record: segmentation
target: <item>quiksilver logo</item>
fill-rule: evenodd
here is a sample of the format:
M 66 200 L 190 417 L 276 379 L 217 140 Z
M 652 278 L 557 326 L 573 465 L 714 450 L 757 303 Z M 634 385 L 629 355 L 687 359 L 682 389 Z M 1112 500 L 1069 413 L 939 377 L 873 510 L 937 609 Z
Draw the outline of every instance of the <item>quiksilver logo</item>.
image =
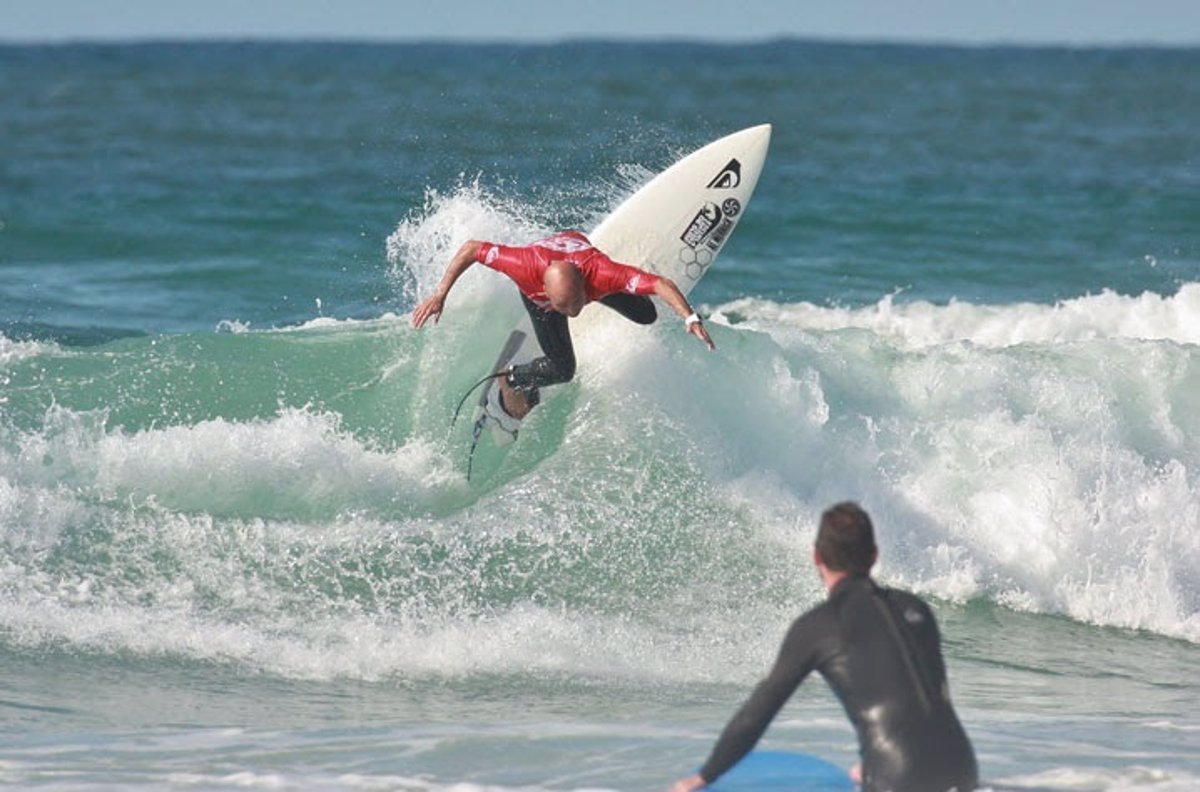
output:
M 741 166 L 738 160 L 734 158 L 708 183 L 707 189 L 733 189 L 740 185 L 740 172 Z

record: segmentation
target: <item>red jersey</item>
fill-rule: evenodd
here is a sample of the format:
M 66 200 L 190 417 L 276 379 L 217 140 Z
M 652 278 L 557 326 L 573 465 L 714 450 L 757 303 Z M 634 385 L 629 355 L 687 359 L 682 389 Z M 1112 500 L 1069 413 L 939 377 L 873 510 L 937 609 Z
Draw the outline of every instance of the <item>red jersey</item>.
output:
M 476 257 L 478 262 L 509 276 L 529 299 L 544 310 L 552 310 L 544 285 L 545 270 L 552 262 L 565 260 L 573 264 L 583 277 L 588 302 L 597 300 L 609 294 L 623 292 L 638 295 L 652 294 L 659 280 L 658 276 L 640 269 L 614 261 L 592 245 L 585 235 L 577 231 L 565 231 L 525 246 L 506 246 L 483 242 Z

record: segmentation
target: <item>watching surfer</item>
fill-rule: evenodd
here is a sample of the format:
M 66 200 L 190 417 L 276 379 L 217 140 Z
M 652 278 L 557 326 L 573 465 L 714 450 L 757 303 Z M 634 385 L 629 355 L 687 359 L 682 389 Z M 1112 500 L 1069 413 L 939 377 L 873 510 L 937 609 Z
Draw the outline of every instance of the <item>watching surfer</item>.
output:
M 686 331 L 703 341 L 711 351 L 716 348 L 702 322 L 673 281 L 638 268 L 616 262 L 593 246 L 581 231 L 565 231 L 526 246 L 506 246 L 475 240 L 467 241 L 452 258 L 434 293 L 415 307 L 412 316 L 413 327 L 420 328 L 432 317 L 436 323 L 453 284 L 476 261 L 507 275 L 517 284 L 544 356 L 509 369 L 501 381 L 501 394 L 506 412 L 521 419 L 538 403 L 538 388 L 571 380 L 575 373 L 576 363 L 567 318 L 577 316 L 588 302 L 599 301 L 639 324 L 653 324 L 658 314 L 648 295 L 656 295 L 684 319 Z
M 868 574 L 878 557 L 870 516 L 855 503 L 842 503 L 828 509 L 821 519 L 812 557 L 829 595 L 826 600 L 795 620 L 788 632 L 773 668 L 727 725 L 699 773 L 675 782 L 671 792 L 691 792 L 717 780 L 752 749 L 776 714 L 807 675 L 814 669 L 821 673 L 837 695 L 857 731 L 861 761 L 850 773 L 866 792 L 966 792 L 977 787 L 977 767 L 973 749 L 951 705 L 936 620 L 927 605 L 911 593 L 879 587 Z

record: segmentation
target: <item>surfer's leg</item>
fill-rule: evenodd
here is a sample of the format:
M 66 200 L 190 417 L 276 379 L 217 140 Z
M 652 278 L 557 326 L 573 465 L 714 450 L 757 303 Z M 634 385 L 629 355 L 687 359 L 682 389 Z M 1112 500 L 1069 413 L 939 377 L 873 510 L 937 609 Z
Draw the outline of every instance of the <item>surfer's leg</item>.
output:
M 528 363 L 516 366 L 508 377 L 508 383 L 518 390 L 534 392 L 540 387 L 570 381 L 574 376 L 576 369 L 576 360 L 566 315 L 553 311 L 543 311 L 522 295 L 523 300 L 532 322 L 536 338 L 543 352 L 543 356 Z
M 636 323 L 645 325 L 652 324 L 657 318 L 657 310 L 650 297 L 619 292 L 604 296 L 599 301 L 628 319 Z

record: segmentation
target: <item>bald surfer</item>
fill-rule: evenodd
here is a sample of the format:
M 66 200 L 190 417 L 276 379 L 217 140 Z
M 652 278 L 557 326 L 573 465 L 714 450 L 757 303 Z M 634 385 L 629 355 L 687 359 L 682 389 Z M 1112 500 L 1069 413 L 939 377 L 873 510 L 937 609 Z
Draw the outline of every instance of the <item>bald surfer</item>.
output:
M 538 388 L 572 380 L 577 365 L 567 319 L 578 315 L 588 302 L 599 301 L 640 325 L 654 323 L 658 315 L 649 295 L 658 296 L 683 319 L 686 331 L 704 342 L 710 350 L 716 348 L 702 321 L 672 280 L 613 260 L 595 247 L 580 231 L 564 231 L 525 246 L 508 246 L 470 239 L 455 253 L 434 293 L 417 305 L 411 319 L 413 327 L 420 329 L 431 319 L 436 322 L 443 310 L 446 298 L 458 278 L 476 262 L 506 274 L 518 287 L 544 356 L 523 364 L 508 367 L 499 383 L 504 410 L 520 420 L 538 403 Z

